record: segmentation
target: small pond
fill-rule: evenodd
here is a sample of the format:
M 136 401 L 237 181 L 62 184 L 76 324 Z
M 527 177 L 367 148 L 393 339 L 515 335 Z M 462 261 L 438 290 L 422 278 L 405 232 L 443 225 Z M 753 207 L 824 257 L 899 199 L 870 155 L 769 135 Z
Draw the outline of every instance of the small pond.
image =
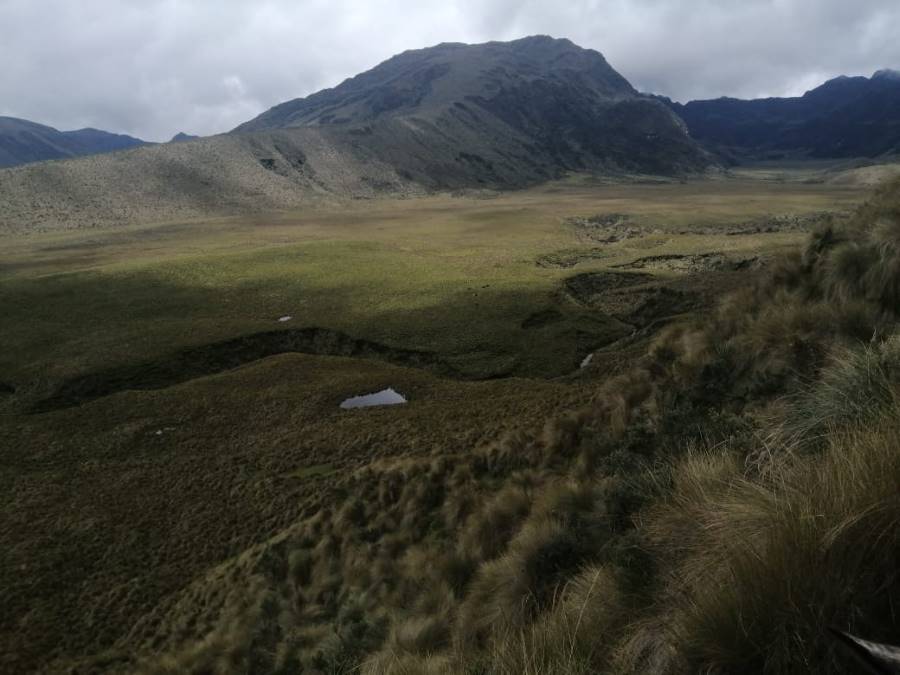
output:
M 375 393 L 359 396 L 352 397 L 345 400 L 340 404 L 340 408 L 345 409 L 361 408 L 366 407 L 395 405 L 407 403 L 407 399 L 392 388 L 388 388 Z

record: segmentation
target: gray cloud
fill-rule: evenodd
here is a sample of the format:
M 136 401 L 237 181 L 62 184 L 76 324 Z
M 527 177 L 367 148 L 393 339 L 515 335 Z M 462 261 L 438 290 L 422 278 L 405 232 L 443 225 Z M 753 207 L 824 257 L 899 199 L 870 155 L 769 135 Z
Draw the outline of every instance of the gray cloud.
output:
M 0 38 L 5 62 L 0 72 L 0 112 L 68 129 L 92 126 L 163 141 L 178 131 L 207 134 L 225 131 L 276 103 L 331 86 L 403 50 L 449 41 L 505 40 L 537 33 L 568 37 L 582 46 L 597 49 L 638 88 L 683 100 L 721 96 L 796 95 L 837 74 L 868 74 L 881 67 L 900 67 L 899 4 L 894 0 L 543 0 L 419 0 L 4 0 L 0 0 Z

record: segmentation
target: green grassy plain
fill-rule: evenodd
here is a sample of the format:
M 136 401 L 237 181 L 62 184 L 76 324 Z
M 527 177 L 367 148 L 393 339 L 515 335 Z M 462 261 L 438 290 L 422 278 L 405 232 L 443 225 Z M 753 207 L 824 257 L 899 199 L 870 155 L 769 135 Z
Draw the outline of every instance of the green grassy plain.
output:
M 0 381 L 15 392 L 0 395 L 0 493 L 2 502 L 0 607 L 0 671 L 61 671 L 79 664 L 106 671 L 147 636 L 131 630 L 147 617 L 161 617 L 182 591 L 212 568 L 278 533 L 296 520 L 346 499 L 345 478 L 376 460 L 443 452 L 464 453 L 520 429 L 540 430 L 548 417 L 590 399 L 607 374 L 621 370 L 631 352 L 610 352 L 580 373 L 577 366 L 588 352 L 632 335 L 631 320 L 566 294 L 563 282 L 578 273 L 613 271 L 642 257 L 721 253 L 736 259 L 772 255 L 797 245 L 804 235 L 796 230 L 728 235 L 729 227 L 778 215 L 848 211 L 865 197 L 863 188 L 744 172 L 736 178 L 618 184 L 577 177 L 513 194 L 364 201 L 294 213 L 4 238 L 0 244 Z M 321 354 L 282 354 L 163 389 L 120 392 L 77 406 L 33 415 L 28 410 L 70 380 L 120 366 L 152 365 L 184 349 L 267 331 L 318 327 L 393 348 L 429 352 L 460 374 L 455 379 L 385 361 Z M 696 274 L 657 268 L 646 270 L 656 283 L 697 294 L 703 301 L 741 284 L 749 272 Z M 603 245 L 587 240 L 570 218 L 626 213 L 640 235 Z M 338 410 L 341 399 L 389 386 L 409 396 L 409 405 L 356 411 Z M 537 265 L 542 255 L 594 253 L 570 267 Z
M 574 180 L 492 198 L 440 197 L 413 200 L 357 202 L 345 206 L 265 217 L 158 225 L 114 231 L 96 231 L 4 238 L 0 273 L 0 309 L 4 318 L 0 378 L 23 384 L 42 378 L 63 378 L 113 364 L 153 359 L 179 348 L 281 327 L 314 326 L 343 331 L 355 337 L 444 354 L 477 376 L 501 373 L 560 375 L 583 357 L 585 343 L 561 334 L 523 332 L 519 325 L 535 312 L 560 305 L 560 281 L 574 273 L 610 268 L 642 256 L 717 251 L 739 254 L 778 250 L 799 240 L 796 232 L 755 235 L 668 234 L 689 226 L 724 226 L 770 215 L 842 210 L 860 199 L 860 189 L 793 183 L 784 184 L 745 178 L 680 184 L 606 185 Z M 566 218 L 610 213 L 628 213 L 636 224 L 654 227 L 658 232 L 602 247 L 607 258 L 580 264 L 576 270 L 539 268 L 534 261 L 540 254 L 591 248 L 564 222 Z M 603 342 L 610 327 L 600 317 L 563 304 L 567 328 L 597 333 L 594 342 Z M 287 326 L 276 323 L 284 315 L 294 316 Z

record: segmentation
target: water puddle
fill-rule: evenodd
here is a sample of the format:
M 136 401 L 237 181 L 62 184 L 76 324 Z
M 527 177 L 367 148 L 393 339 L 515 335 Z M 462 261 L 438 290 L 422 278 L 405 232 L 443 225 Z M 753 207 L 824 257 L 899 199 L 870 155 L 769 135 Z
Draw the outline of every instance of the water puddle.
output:
M 289 315 L 285 315 L 287 316 L 281 316 L 277 321 L 281 323 L 287 322 L 291 320 L 292 320 L 293 317 Z
M 348 398 L 340 404 L 340 408 L 347 409 L 404 404 L 407 403 L 407 399 L 392 388 L 388 388 L 375 393 Z

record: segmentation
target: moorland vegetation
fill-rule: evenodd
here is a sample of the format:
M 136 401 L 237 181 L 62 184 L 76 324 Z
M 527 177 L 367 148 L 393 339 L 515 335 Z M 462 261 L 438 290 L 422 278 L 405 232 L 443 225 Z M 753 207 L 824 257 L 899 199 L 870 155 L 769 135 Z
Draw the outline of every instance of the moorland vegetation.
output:
M 800 251 L 784 256 L 757 282 L 726 297 L 708 317 L 671 326 L 659 335 L 639 363 L 606 383 L 580 408 L 548 422 L 537 435 L 517 430 L 477 448 L 437 448 L 429 455 L 376 461 L 354 473 L 343 502 L 322 510 L 213 573 L 182 599 L 179 620 L 188 636 L 191 626 L 207 625 L 203 639 L 169 642 L 170 655 L 149 665 L 154 672 L 350 672 L 385 673 L 799 672 L 844 673 L 850 668 L 828 631 L 833 626 L 876 640 L 890 641 L 898 627 L 894 607 L 900 587 L 895 561 L 900 551 L 900 456 L 897 452 L 900 339 L 896 332 L 900 294 L 900 182 L 892 182 L 848 219 L 818 228 Z

